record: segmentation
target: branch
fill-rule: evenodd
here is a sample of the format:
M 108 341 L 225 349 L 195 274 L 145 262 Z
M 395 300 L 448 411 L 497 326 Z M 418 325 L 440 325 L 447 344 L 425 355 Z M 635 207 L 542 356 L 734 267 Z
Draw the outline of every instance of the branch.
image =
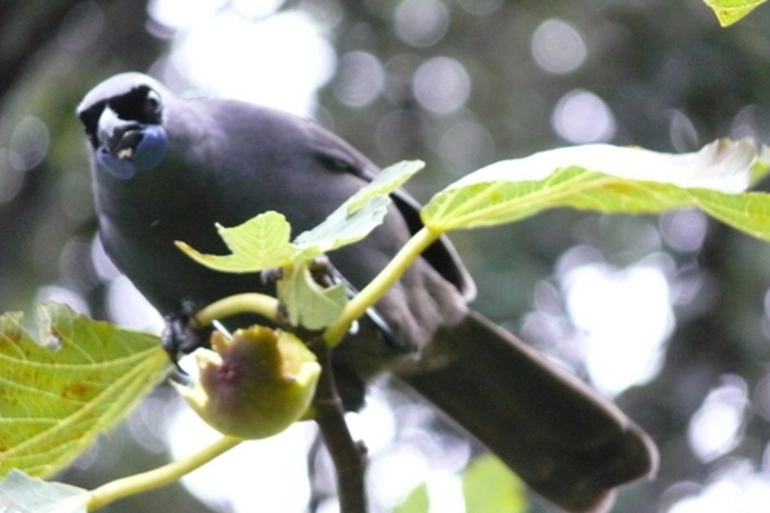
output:
M 340 513 L 367 513 L 367 499 L 364 481 L 367 456 L 364 444 L 353 440 L 344 418 L 344 409 L 336 388 L 331 363 L 331 351 L 319 334 L 308 337 L 308 346 L 315 354 L 322 368 L 313 403 L 315 414 L 315 420 L 318 425 L 324 442 L 332 458 L 337 476 L 338 493 L 340 504 Z

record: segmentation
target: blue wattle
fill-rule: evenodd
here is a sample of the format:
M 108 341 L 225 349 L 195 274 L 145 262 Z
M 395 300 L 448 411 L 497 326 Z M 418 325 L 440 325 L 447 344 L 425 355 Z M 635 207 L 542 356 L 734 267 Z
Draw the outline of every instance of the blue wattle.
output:
M 165 155 L 167 147 L 167 136 L 165 131 L 160 125 L 150 125 L 142 128 L 142 138 L 132 152 L 131 158 L 118 158 L 104 148 L 97 149 L 96 156 L 99 163 L 114 177 L 124 180 L 130 179 L 138 172 L 152 169 L 159 165 Z
M 167 136 L 165 131 L 160 125 L 149 125 L 142 130 L 143 136 L 141 140 L 135 149 L 132 158 L 137 169 L 142 170 L 148 170 L 157 166 L 162 160 L 165 155 L 167 147 Z

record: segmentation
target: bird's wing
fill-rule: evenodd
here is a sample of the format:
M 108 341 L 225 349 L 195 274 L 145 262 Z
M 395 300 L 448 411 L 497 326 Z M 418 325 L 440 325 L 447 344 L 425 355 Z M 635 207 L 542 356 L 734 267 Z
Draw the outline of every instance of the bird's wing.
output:
M 307 130 L 312 147 L 318 157 L 329 169 L 351 173 L 367 181 L 371 181 L 380 169 L 365 156 L 341 138 L 323 128 L 311 121 L 307 121 Z M 448 238 L 443 236 L 424 251 L 423 257 L 438 273 L 455 286 L 468 301 L 475 295 L 475 286 L 473 281 Z M 420 216 L 421 205 L 404 190 L 400 189 L 391 194 L 391 198 L 407 225 L 412 234 L 418 232 L 423 226 Z

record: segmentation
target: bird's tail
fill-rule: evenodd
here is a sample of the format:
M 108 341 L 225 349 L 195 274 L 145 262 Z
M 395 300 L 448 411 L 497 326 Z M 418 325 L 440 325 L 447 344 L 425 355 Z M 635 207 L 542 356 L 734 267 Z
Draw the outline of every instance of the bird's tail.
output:
M 536 492 L 563 509 L 574 512 L 598 512 L 608 509 L 612 501 L 614 487 L 654 473 L 657 463 L 657 450 L 648 436 L 616 407 L 577 379 L 546 359 L 515 337 L 478 314 L 471 312 L 460 325 L 438 334 L 438 343 L 430 346 L 441 354 L 428 356 L 428 360 L 445 359 L 445 363 L 437 368 L 399 376 L 410 386 L 436 406 L 500 458 Z

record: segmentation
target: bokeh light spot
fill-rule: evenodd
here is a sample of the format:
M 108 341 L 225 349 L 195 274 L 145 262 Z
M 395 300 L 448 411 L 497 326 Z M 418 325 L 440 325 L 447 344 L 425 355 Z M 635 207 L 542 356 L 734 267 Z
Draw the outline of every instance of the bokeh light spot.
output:
M 742 108 L 734 117 L 730 128 L 729 137 L 733 139 L 753 138 L 766 144 L 768 141 L 768 134 L 770 134 L 770 112 L 765 106 L 755 105 L 749 105 Z
M 340 59 L 333 89 L 336 96 L 342 103 L 352 107 L 362 107 L 374 101 L 383 92 L 385 81 L 385 72 L 379 60 L 371 54 L 363 51 L 355 51 L 346 54 Z
M 682 112 L 677 110 L 672 112 L 670 116 L 669 127 L 669 132 L 671 141 L 674 148 L 677 152 L 688 152 L 697 150 L 699 147 L 699 139 L 697 131 L 691 119 Z
M 762 513 L 766 512 L 770 503 L 770 477 L 765 473 L 753 472 L 746 469 L 747 465 L 738 464 L 734 470 L 726 472 L 720 478 L 713 481 L 709 484 L 698 494 L 681 499 L 668 509 L 668 513 L 723 513 L 727 512 L 746 513 Z
M 94 236 L 91 245 L 91 259 L 93 267 L 100 279 L 104 281 L 110 281 L 121 276 L 120 272 L 111 260 L 106 253 L 103 245 L 98 234 Z
M 582 36 L 571 24 L 559 19 L 549 19 L 542 23 L 534 32 L 531 41 L 531 50 L 534 60 L 543 70 L 555 74 L 567 74 L 577 69 L 586 59 L 588 52 Z
M 660 231 L 666 243 L 676 250 L 683 252 L 694 252 L 700 249 L 705 239 L 708 223 L 706 216 L 702 211 L 695 209 L 679 209 L 664 213 L 660 219 Z
M 608 105 L 598 96 L 588 91 L 580 89 L 575 89 L 564 95 L 558 102 L 552 114 L 551 123 L 555 133 L 570 143 L 581 144 L 588 143 L 607 142 L 614 136 L 616 127 L 615 119 Z
M 462 108 L 470 96 L 471 88 L 470 78 L 462 63 L 447 57 L 434 57 L 421 64 L 415 72 L 413 85 L 415 97 L 424 108 L 436 114 L 449 114 Z
M 307 421 L 295 424 L 283 432 L 267 439 L 250 441 L 218 457 L 197 470 L 183 477 L 181 483 L 194 495 L 215 510 L 236 513 L 252 513 L 256 511 L 264 511 L 274 513 L 293 513 L 306 510 L 310 495 L 309 480 L 296 478 L 308 475 L 307 454 L 316 432 L 315 425 Z M 168 424 L 166 437 L 171 453 L 175 459 L 185 457 L 223 436 L 206 424 L 189 408 L 181 408 Z
M 146 331 L 153 333 L 160 333 L 164 326 L 163 318 L 125 276 L 120 276 L 111 282 L 108 290 L 107 305 L 111 320 L 117 324 L 134 329 Z
M 744 380 L 737 376 L 729 375 L 721 377 L 722 385 L 709 393 L 700 408 L 691 419 L 688 431 L 688 438 L 691 446 L 696 455 L 704 462 L 709 462 L 728 452 L 736 446 L 740 439 L 746 408 L 748 407 L 747 386 Z
M 165 26 L 177 29 L 182 29 L 189 28 L 204 22 L 216 13 L 226 2 L 226 0 L 200 0 L 196 1 L 182 0 L 151 0 L 148 5 L 147 9 L 150 16 L 159 23 Z
M 207 19 L 192 30 L 183 33 L 174 40 L 175 48 L 170 61 L 175 70 L 182 70 L 191 81 L 211 94 L 272 107 L 303 116 L 310 116 L 315 108 L 315 92 L 331 78 L 336 66 L 334 52 L 318 25 L 310 16 L 298 11 L 284 12 L 256 22 L 245 19 L 231 12 L 225 11 Z
M 70 307 L 76 312 L 86 316 L 90 316 L 90 309 L 88 303 L 83 296 L 71 289 L 57 285 L 47 285 L 39 288 L 36 295 L 34 302 L 36 304 L 48 302 L 52 302 L 64 304 Z
M 438 42 L 447 32 L 449 25 L 449 12 L 446 6 L 438 0 L 403 0 L 395 10 L 394 19 L 396 33 L 401 40 L 414 47 L 428 47 Z
M 31 116 L 27 116 L 17 125 L 12 134 L 10 140 L 10 148 L 18 157 L 23 170 L 26 171 L 32 169 L 42 162 L 48 152 L 50 137 L 49 131 L 47 127 L 42 121 L 35 117 Z
M 391 451 L 387 454 L 372 461 L 368 470 L 367 480 L 372 486 L 373 495 L 390 507 L 394 507 L 401 501 L 416 487 L 426 480 L 430 473 L 430 467 L 423 454 L 412 447 L 406 446 Z
M 646 265 L 636 265 L 618 271 L 604 262 L 577 267 L 567 272 L 563 278 L 566 309 L 573 323 L 582 333 L 581 339 L 584 345 L 586 365 L 593 382 L 598 388 L 609 395 L 614 396 L 631 386 L 646 382 L 656 374 L 662 365 L 663 345 L 674 328 L 674 317 L 669 298 L 669 285 L 663 272 L 654 266 Z

